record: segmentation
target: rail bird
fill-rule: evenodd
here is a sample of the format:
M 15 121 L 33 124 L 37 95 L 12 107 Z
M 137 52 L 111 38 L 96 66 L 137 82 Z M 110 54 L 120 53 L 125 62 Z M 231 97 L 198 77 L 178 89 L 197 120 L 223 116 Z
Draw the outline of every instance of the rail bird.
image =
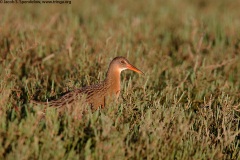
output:
M 70 105 L 75 102 L 79 100 L 79 98 L 84 97 L 85 97 L 85 102 L 94 110 L 98 109 L 99 107 L 103 108 L 106 106 L 106 102 L 108 102 L 108 100 L 118 99 L 120 92 L 120 87 L 121 81 L 120 76 L 122 71 L 128 69 L 136 72 L 140 74 L 144 74 L 142 71 L 132 65 L 126 58 L 122 57 L 115 57 L 110 63 L 108 69 L 106 77 L 104 81 L 103 81 L 98 84 L 88 86 L 78 89 L 73 90 L 65 94 L 61 97 L 57 99 L 46 102 L 38 102 L 33 100 L 32 103 L 35 104 L 39 104 L 59 108 L 68 105 Z

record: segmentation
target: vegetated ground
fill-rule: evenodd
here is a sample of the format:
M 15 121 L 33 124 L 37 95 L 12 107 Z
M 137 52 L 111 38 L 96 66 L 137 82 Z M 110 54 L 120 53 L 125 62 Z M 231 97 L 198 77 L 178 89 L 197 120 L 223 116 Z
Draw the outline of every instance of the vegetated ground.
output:
M 175 1 L 140 0 L 132 2 L 127 0 L 115 1 L 90 1 L 73 2 L 69 5 L 45 4 L 1 4 L 0 9 L 0 108 L 0 159 L 140 159 L 240 159 L 240 46 L 240 2 L 219 0 Z M 75 113 L 67 111 L 60 116 L 56 109 L 51 108 L 47 109 L 45 118 L 39 120 L 38 111 L 42 109 L 33 105 L 28 102 L 32 99 L 43 101 L 67 91 L 97 83 L 104 79 L 110 61 L 116 56 L 126 56 L 132 64 L 145 72 L 145 76 L 141 76 L 131 71 L 124 71 L 121 76 L 122 84 L 121 96 L 118 103 L 109 104 L 106 108 L 93 113 L 88 113 L 80 119 L 73 118 Z M 76 108 L 83 107 L 76 104 Z

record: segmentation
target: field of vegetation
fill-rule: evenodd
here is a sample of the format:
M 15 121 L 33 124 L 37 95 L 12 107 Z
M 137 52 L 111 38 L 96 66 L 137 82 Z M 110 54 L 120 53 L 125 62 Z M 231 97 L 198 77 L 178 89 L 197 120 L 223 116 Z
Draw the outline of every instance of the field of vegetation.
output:
M 240 17 L 240 1 L 210 0 L 167 0 L 143 0 L 133 1 L 123 0 L 119 1 L 115 0 L 85 0 L 77 2 L 73 0 L 71 5 L 43 4 L 0 4 L 0 159 L 148 159 L 240 159 Z M 55 108 L 47 108 L 45 117 L 40 120 L 38 112 L 43 109 L 30 104 L 31 99 L 43 101 L 70 90 L 97 83 L 104 80 L 109 63 L 115 56 L 124 56 L 135 66 L 145 72 L 144 77 L 131 71 L 123 71 L 121 78 L 121 94 L 117 103 L 110 104 L 105 108 L 92 113 L 87 113 L 80 119 L 74 118 L 77 112 L 67 110 L 61 116 Z M 83 107 L 76 104 L 76 108 Z

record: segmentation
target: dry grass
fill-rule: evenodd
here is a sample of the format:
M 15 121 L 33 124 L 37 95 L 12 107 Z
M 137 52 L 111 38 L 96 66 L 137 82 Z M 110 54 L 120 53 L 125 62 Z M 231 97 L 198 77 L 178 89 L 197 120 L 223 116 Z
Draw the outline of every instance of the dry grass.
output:
M 124 1 L 87 1 L 75 2 L 71 5 L 0 5 L 0 97 L 0 159 L 138 159 L 240 159 L 240 113 L 240 80 L 240 39 L 239 2 L 219 0 L 175 1 L 158 1 L 154 0 L 133 2 Z M 29 103 L 30 99 L 45 100 L 63 92 L 98 82 L 104 79 L 108 64 L 116 55 L 122 55 L 126 57 L 137 67 L 147 74 L 143 77 L 126 70 L 122 75 L 122 90 L 119 103 L 109 105 L 106 109 L 92 113 L 88 113 L 80 120 L 74 118 L 76 112 L 67 111 L 62 115 L 52 108 L 48 108 L 44 119 L 39 120 L 38 109 Z M 76 104 L 76 109 L 82 106 Z

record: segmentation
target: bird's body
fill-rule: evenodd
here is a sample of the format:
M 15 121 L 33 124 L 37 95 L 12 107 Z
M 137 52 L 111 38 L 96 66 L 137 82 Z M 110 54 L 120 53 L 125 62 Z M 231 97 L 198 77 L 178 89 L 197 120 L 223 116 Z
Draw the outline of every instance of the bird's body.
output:
M 93 85 L 74 90 L 67 93 L 58 99 L 49 101 L 50 102 L 38 102 L 34 101 L 35 104 L 39 104 L 51 106 L 56 107 L 58 108 L 63 106 L 70 105 L 75 102 L 84 97 L 85 98 L 85 102 L 90 105 L 93 110 L 95 110 L 100 107 L 102 108 L 106 106 L 106 101 L 109 101 L 109 99 L 113 100 L 118 98 L 120 93 L 120 77 L 121 71 L 126 70 L 124 69 L 129 69 L 142 74 L 144 73 L 129 63 L 127 59 L 123 57 L 115 57 L 111 62 L 108 69 L 107 75 L 105 80 L 98 84 Z

